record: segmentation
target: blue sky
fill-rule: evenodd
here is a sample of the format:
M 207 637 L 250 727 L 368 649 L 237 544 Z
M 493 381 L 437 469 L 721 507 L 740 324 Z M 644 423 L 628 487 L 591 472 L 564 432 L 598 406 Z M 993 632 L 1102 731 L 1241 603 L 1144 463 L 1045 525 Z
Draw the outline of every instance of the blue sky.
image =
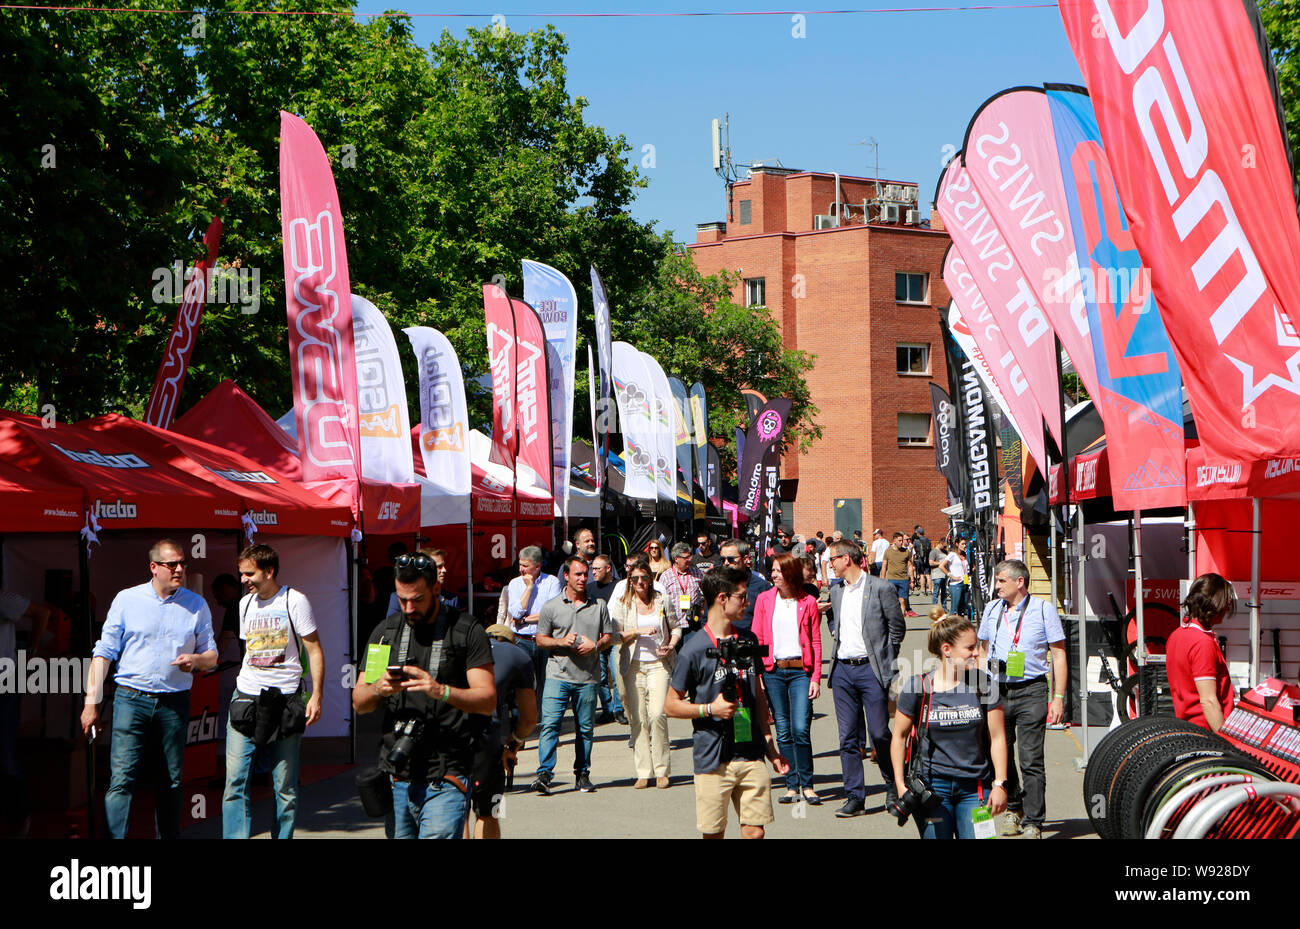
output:
M 945 146 L 959 149 L 968 119 L 986 98 L 1011 85 L 1082 81 L 1055 8 L 806 15 L 800 39 L 791 15 L 593 18 L 523 15 L 564 13 L 795 10 L 798 3 L 724 0 L 536 0 L 526 4 L 504 1 L 478 18 L 416 17 L 416 38 L 426 48 L 444 28 L 460 36 L 471 26 L 488 26 L 498 12 L 513 31 L 525 32 L 549 21 L 568 39 L 567 69 L 569 94 L 588 99 L 587 121 L 623 135 L 634 148 L 628 157 L 640 165 L 644 146 L 653 145 L 654 167 L 641 168 L 649 183 L 631 210 L 639 221 L 655 220 L 680 241 L 694 242 L 696 223 L 723 219 L 723 186 L 710 164 L 710 121 L 730 113 L 732 154 L 737 165 L 759 160 L 805 169 L 868 176 L 874 173 L 872 148 L 860 143 L 872 136 L 878 144 L 880 176 L 919 183 L 923 210 L 928 211 Z M 856 8 L 940 6 L 946 0 L 878 2 L 858 0 Z M 400 7 L 412 13 L 478 10 L 479 3 L 448 7 L 424 3 Z M 1005 0 L 985 4 L 1011 7 Z

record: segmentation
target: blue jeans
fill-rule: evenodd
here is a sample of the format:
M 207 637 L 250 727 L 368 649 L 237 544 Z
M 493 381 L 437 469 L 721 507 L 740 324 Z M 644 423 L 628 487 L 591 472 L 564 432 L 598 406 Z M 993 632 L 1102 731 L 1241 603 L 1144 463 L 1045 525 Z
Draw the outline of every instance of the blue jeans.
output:
M 126 838 L 133 793 L 150 737 L 160 739 L 166 766 L 167 784 L 159 786 L 155 814 L 156 836 L 165 839 L 178 839 L 183 799 L 182 784 L 182 766 L 190 704 L 190 692 L 148 694 L 119 687 L 114 698 L 110 755 L 111 776 L 105 799 L 107 830 L 111 838 Z
M 538 750 L 538 772 L 552 773 L 555 767 L 560 725 L 571 699 L 574 707 L 575 731 L 575 752 L 574 775 L 581 776 L 589 773 L 598 685 L 594 683 L 579 684 L 552 678 L 542 700 L 541 727 Z
M 517 637 L 515 643 L 529 655 L 533 665 L 535 681 L 535 689 L 536 697 L 540 701 L 543 694 L 545 678 L 545 670 L 549 655 L 545 650 L 538 649 L 534 637 Z
M 954 778 L 935 773 L 930 780 L 931 789 L 944 801 L 926 820 L 918 819 L 917 826 L 922 839 L 950 839 L 955 837 L 961 839 L 974 839 L 974 833 L 971 818 L 972 811 L 985 804 L 979 799 L 978 780 L 973 778 Z M 984 790 L 986 797 L 990 791 Z
M 469 808 L 469 798 L 449 780 L 434 784 L 426 780 L 400 781 L 392 778 L 393 810 L 388 813 L 385 820 L 385 833 L 388 838 L 401 839 L 461 839 Z
M 950 581 L 949 588 L 952 600 L 952 606 L 950 612 L 960 615 L 966 615 L 967 605 L 967 585 L 963 583 Z
M 226 781 L 222 807 L 223 821 L 223 839 L 245 839 L 250 837 L 252 818 L 252 803 L 248 789 L 248 780 L 258 748 L 253 741 L 229 726 L 226 743 Z M 272 839 L 293 837 L 296 815 L 300 752 L 302 733 L 286 737 L 262 747 L 261 752 L 270 760 L 275 799 L 275 816 L 272 821 L 270 833 Z
M 603 651 L 600 655 L 600 661 L 601 683 L 599 689 L 599 699 L 602 710 L 616 716 L 624 712 L 624 706 L 620 698 L 616 681 L 616 675 L 611 663 L 612 648 Z
M 791 770 L 785 779 L 787 788 L 800 791 L 813 788 L 813 761 L 810 739 L 810 729 L 812 714 L 812 702 L 809 697 L 811 674 L 801 669 L 775 669 L 762 675 L 771 706 L 779 749 L 791 764 Z
M 948 605 L 948 593 L 949 579 L 946 577 L 932 579 L 934 592 L 934 603 L 943 606 L 947 611 Z

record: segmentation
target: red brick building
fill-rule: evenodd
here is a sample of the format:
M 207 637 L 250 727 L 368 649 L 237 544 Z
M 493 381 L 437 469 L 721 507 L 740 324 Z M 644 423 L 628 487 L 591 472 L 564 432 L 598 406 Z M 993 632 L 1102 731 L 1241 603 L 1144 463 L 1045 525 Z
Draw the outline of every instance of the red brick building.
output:
M 806 455 L 788 454 L 782 464 L 786 520 L 807 537 L 820 530 L 861 528 L 868 540 L 874 528 L 909 531 L 919 522 L 933 538 L 946 531 L 946 483 L 936 469 L 929 383 L 948 384 L 938 311 L 950 301 L 942 280 L 942 259 L 950 241 L 936 215 L 933 226 L 921 224 L 916 184 L 755 165 L 748 179 L 733 185 L 731 222 L 700 223 L 691 251 L 697 267 L 705 274 L 739 269 L 742 280 L 732 299 L 767 306 L 781 328 L 784 345 L 817 356 L 807 381 L 824 435 Z

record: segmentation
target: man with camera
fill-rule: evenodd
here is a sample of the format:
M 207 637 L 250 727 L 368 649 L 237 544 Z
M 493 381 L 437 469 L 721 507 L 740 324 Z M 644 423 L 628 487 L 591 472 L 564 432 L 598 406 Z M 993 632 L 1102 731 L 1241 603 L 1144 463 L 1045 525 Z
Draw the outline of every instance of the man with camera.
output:
M 475 750 L 497 702 L 491 649 L 483 628 L 469 616 L 440 602 L 437 563 L 425 553 L 401 554 L 395 561 L 395 586 L 401 609 L 379 624 L 371 635 L 353 697 L 354 708 L 362 715 L 383 707 L 379 769 L 391 784 L 391 802 L 374 804 L 387 807 L 386 834 L 391 838 L 460 838 L 467 816 Z
M 538 751 L 538 772 L 532 788 L 542 795 L 549 795 L 558 745 L 560 725 L 565 711 L 572 700 L 575 723 L 575 753 L 574 772 L 577 789 L 588 794 L 595 790 L 589 777 L 597 692 L 600 680 L 599 656 L 612 644 L 615 626 L 604 601 L 587 596 L 588 564 L 581 556 L 573 555 L 564 562 L 566 585 L 562 594 L 542 606 L 537 625 L 537 646 L 550 652 L 546 676 L 550 681 L 542 697 L 542 719 Z
M 703 630 L 683 647 L 673 671 L 665 705 L 667 716 L 693 720 L 693 755 L 698 829 L 706 839 L 722 839 L 726 828 L 728 803 L 735 807 L 744 838 L 762 839 L 765 825 L 774 820 L 769 779 L 763 760 L 769 758 L 775 770 L 784 776 L 791 766 L 779 752 L 767 724 L 768 710 L 759 681 L 758 660 L 768 651 L 747 631 L 735 631 L 733 625 L 744 613 L 749 579 L 746 571 L 727 565 L 708 573 L 700 585 L 709 610 Z
M 869 736 L 886 789 L 886 809 L 897 798 L 891 766 L 888 697 L 890 685 L 897 672 L 897 657 L 906 629 L 900 598 L 892 584 L 863 572 L 859 564 L 861 552 L 856 544 L 842 540 L 831 545 L 831 568 L 844 581 L 829 591 L 836 622 L 829 682 L 832 687 L 840 742 L 840 757 L 846 800 L 835 815 L 844 818 L 865 814 L 865 784 L 863 761 L 865 738 Z
M 1060 723 L 1064 715 L 1064 694 L 1067 678 L 1067 661 L 1062 623 L 1056 607 L 1049 601 L 1027 595 L 1028 569 L 1024 561 L 1013 559 L 1000 562 L 995 568 L 995 585 L 999 599 L 992 600 L 984 610 L 978 633 L 981 657 L 986 659 L 990 674 L 996 675 L 1002 694 L 1005 717 L 1007 755 L 1009 763 L 1018 753 L 1019 765 L 1008 764 L 1008 808 L 1003 817 L 1003 834 L 1039 839 L 1045 815 L 1045 781 L 1044 742 L 1046 725 Z M 1049 662 L 1054 693 L 1048 701 L 1048 680 Z

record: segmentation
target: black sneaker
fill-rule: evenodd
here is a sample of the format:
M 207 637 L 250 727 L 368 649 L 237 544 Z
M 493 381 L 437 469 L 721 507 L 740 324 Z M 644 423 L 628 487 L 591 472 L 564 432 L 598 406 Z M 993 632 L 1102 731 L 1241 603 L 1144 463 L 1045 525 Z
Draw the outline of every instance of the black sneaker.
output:
M 544 796 L 549 796 L 551 789 L 551 784 L 552 776 L 550 772 L 542 771 L 537 776 L 531 786 L 532 790 Z
M 866 811 L 864 801 L 862 800 L 850 797 L 845 802 L 842 806 L 835 811 L 835 816 L 839 818 L 846 818 L 864 815 Z
M 629 720 L 625 713 L 621 711 L 615 715 L 615 721 L 619 724 L 624 726 L 629 725 Z
M 576 786 L 579 791 L 586 793 L 595 792 L 596 789 L 586 774 L 577 775 L 576 782 Z

